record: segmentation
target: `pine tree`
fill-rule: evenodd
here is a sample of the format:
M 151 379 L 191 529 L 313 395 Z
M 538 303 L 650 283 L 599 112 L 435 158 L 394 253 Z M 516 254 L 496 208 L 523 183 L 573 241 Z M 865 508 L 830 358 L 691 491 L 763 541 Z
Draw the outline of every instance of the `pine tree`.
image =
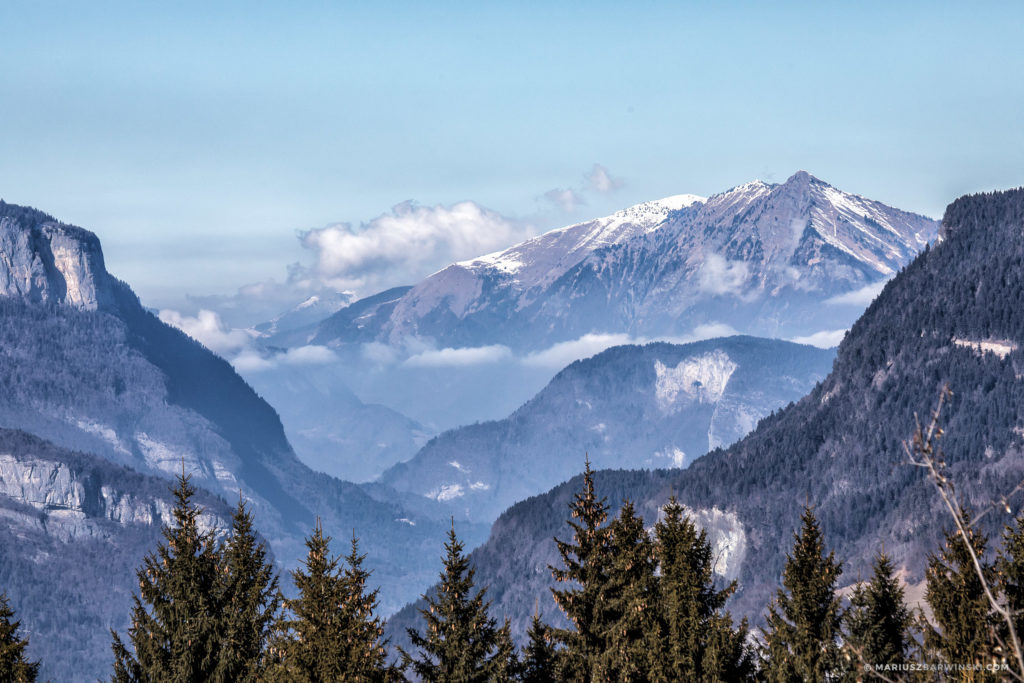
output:
M 13 683 L 30 683 L 36 680 L 41 663 L 28 660 L 25 654 L 29 639 L 19 637 L 18 632 L 20 625 L 20 621 L 12 621 L 15 614 L 14 610 L 10 607 L 6 593 L 0 593 L 0 681 L 9 681 Z
M 278 579 L 268 559 L 265 544 L 257 540 L 252 515 L 241 498 L 232 519 L 232 533 L 223 551 L 222 641 L 219 659 L 213 680 L 226 683 L 261 680 L 264 668 L 264 651 L 280 608 Z
M 610 528 L 601 526 L 607 518 L 607 505 L 605 499 L 598 500 L 595 494 L 592 469 L 588 458 L 585 465 L 583 490 L 574 496 L 574 501 L 570 505 L 571 516 L 568 523 L 573 531 L 573 542 L 555 540 L 564 568 L 549 567 L 556 581 L 562 583 L 574 583 L 579 587 L 563 589 L 552 589 L 554 600 L 572 624 L 572 629 L 553 629 L 556 640 L 565 646 L 559 657 L 559 676 L 560 680 L 590 682 L 598 658 L 606 649 L 608 625 L 607 602 L 608 579 L 611 565 Z
M 796 536 L 792 554 L 788 556 L 783 575 L 783 589 L 778 590 L 774 603 L 769 606 L 765 636 L 767 645 L 766 675 L 768 680 L 774 682 L 807 681 L 821 681 L 837 673 L 839 667 L 838 644 L 841 617 L 840 602 L 834 590 L 842 567 L 834 560 L 834 553 L 824 554 L 823 536 L 811 508 L 806 507 L 802 516 L 802 529 Z
M 691 519 L 684 515 L 682 506 L 673 497 L 664 508 L 664 518 L 655 525 L 657 559 L 660 566 L 659 592 L 661 597 L 659 607 L 663 643 L 660 649 L 669 677 L 674 680 L 743 680 L 752 676 L 755 669 L 752 654 L 746 644 L 747 628 L 745 621 L 734 630 L 731 615 L 721 612 L 728 598 L 736 589 L 735 581 L 722 590 L 715 590 L 712 548 L 704 530 L 699 531 Z
M 904 600 L 904 593 L 889 557 L 883 552 L 876 557 L 871 581 L 855 588 L 850 597 L 850 606 L 844 617 L 846 629 L 845 647 L 847 651 L 847 658 L 854 670 L 861 670 L 864 666 L 903 665 L 909 662 L 909 650 L 913 639 L 910 630 L 914 622 Z
M 495 620 L 488 615 L 490 603 L 484 601 L 486 587 L 473 594 L 475 572 L 463 552 L 463 545 L 458 539 L 453 526 L 449 534 L 440 585 L 436 595 L 424 595 L 429 605 L 420 612 L 427 624 L 424 635 L 411 628 L 407 630 L 412 643 L 419 651 L 417 659 L 402 649 L 403 665 L 411 668 L 421 680 L 439 683 L 476 683 L 511 680 L 514 657 L 508 623 L 499 630 Z
M 295 599 L 285 601 L 288 614 L 277 627 L 278 633 L 273 645 L 277 661 L 273 676 L 291 681 L 317 682 L 341 680 L 345 671 L 343 657 L 342 605 L 345 591 L 337 560 L 329 554 L 330 537 L 324 535 L 321 523 L 318 518 L 312 535 L 306 538 L 307 554 L 301 567 L 290 572 L 298 595 Z
M 522 652 L 522 661 L 520 679 L 523 683 L 548 683 L 555 680 L 555 671 L 557 656 L 552 628 L 543 622 L 539 613 L 535 610 L 527 635 L 528 641 Z
M 607 623 L 605 637 L 606 649 L 598 656 L 595 678 L 603 680 L 630 681 L 645 681 L 664 677 L 661 671 L 662 659 L 658 651 L 660 640 L 658 616 L 658 596 L 654 547 L 631 501 L 626 501 L 610 527 L 611 547 L 611 560 L 605 597 L 608 606 L 604 617 Z
M 925 575 L 927 584 L 925 598 L 932 611 L 935 626 L 924 624 L 924 645 L 930 655 L 946 663 L 960 665 L 972 664 L 983 665 L 996 660 L 994 637 L 997 625 L 980 577 L 968 550 L 968 541 L 954 529 L 946 534 L 944 546 L 940 554 L 930 556 Z M 995 586 L 996 574 L 995 568 L 984 560 L 987 543 L 986 537 L 969 525 L 969 512 L 964 508 L 961 519 L 972 548 L 981 565 L 982 573 L 989 586 Z M 990 680 L 979 673 L 974 680 Z
M 183 471 L 175 489 L 174 526 L 165 526 L 162 533 L 167 542 L 159 544 L 156 552 L 147 555 L 137 573 L 140 591 L 133 599 L 132 622 L 128 632 L 134 653 L 129 650 L 116 633 L 112 633 L 115 659 L 113 681 L 186 681 L 211 680 L 219 659 L 222 607 L 220 600 L 221 592 L 220 560 L 211 531 L 201 531 L 199 524 L 202 509 L 191 502 L 196 491 Z

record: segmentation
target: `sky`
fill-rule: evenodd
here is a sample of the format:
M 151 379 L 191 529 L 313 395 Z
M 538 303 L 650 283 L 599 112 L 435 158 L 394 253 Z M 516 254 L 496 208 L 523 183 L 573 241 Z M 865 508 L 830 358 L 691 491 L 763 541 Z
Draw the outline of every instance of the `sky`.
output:
M 308 2 L 266 3 L 0 2 L 0 199 L 31 205 L 100 235 L 110 271 L 133 286 L 147 305 L 180 309 L 261 297 L 268 311 L 311 288 L 326 286 L 362 294 L 418 279 L 451 261 L 501 248 L 541 231 L 675 193 L 709 195 L 756 178 L 779 183 L 800 168 L 846 190 L 936 218 L 958 194 L 1024 185 L 1024 48 L 1024 3 L 485 2 L 379 3 Z

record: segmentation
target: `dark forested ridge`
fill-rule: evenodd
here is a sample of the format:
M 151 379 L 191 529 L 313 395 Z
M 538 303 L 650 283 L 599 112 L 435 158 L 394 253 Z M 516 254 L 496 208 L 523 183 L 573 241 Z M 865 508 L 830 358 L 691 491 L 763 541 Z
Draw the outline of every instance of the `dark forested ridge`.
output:
M 397 489 L 448 500 L 456 517 L 491 522 L 512 503 L 543 491 L 579 471 L 580 459 L 568 454 L 586 452 L 595 468 L 686 466 L 713 447 L 731 444 L 751 430 L 760 417 L 805 395 L 831 368 L 835 352 L 773 339 L 739 336 L 682 344 L 656 343 L 615 347 L 566 367 L 537 395 L 505 419 L 450 430 L 430 441 L 411 460 L 393 466 L 380 480 Z
M 628 497 L 649 525 L 673 492 L 684 505 L 717 520 L 718 549 L 732 547 L 730 574 L 739 578 L 739 591 L 730 604 L 733 611 L 761 622 L 763 609 L 779 579 L 803 503 L 813 504 L 824 532 L 843 563 L 847 583 L 870 574 L 872 557 L 882 546 L 912 582 L 922 579 L 929 549 L 936 547 L 949 520 L 924 472 L 907 464 L 902 444 L 913 432 L 916 413 L 926 420 L 945 384 L 954 392 L 944 416 L 946 462 L 962 496 L 973 509 L 983 509 L 1023 480 L 1024 355 L 1018 347 L 1024 340 L 1024 189 L 961 198 L 947 208 L 941 242 L 918 257 L 890 282 L 841 343 L 833 372 L 803 400 L 764 419 L 753 433 L 729 449 L 712 452 L 683 471 L 602 471 L 595 476 L 596 485 L 615 509 Z M 551 578 L 545 567 L 556 557 L 552 537 L 559 534 L 572 492 L 580 488 L 579 477 L 544 494 L 516 504 L 497 520 L 487 543 L 473 554 L 480 582 L 490 585 L 496 611 L 512 616 L 516 632 L 523 634 L 537 596 L 544 614 L 557 613 L 547 596 Z M 1010 520 L 1004 511 L 992 510 L 983 520 L 990 535 Z M 392 621 L 395 631 L 413 612 L 405 610 Z
M 304 535 L 318 517 L 339 535 L 355 531 L 362 536 L 375 581 L 383 586 L 382 609 L 389 612 L 417 594 L 434 576 L 433 562 L 448 519 L 425 504 L 410 512 L 392 497 L 375 499 L 354 484 L 313 471 L 296 459 L 276 413 L 223 359 L 145 310 L 129 287 L 106 273 L 98 238 L 86 230 L 63 224 L 33 209 L 3 203 L 0 207 L 0 403 L 0 428 L 24 430 L 66 449 L 90 453 L 112 464 L 104 477 L 141 505 L 166 493 L 141 486 L 141 475 L 166 479 L 185 468 L 199 487 L 230 500 L 245 495 L 277 557 L 292 563 L 299 557 Z M 83 511 L 57 509 L 49 517 L 62 523 L 35 523 L 23 515 L 39 503 L 46 507 L 63 478 L 36 480 L 20 471 L 1 479 L 0 510 L 28 524 L 30 543 L 6 528 L 0 535 L 0 554 L 7 588 L 27 630 L 45 632 L 65 616 L 50 598 L 55 593 L 74 606 L 74 619 L 105 631 L 108 612 L 102 587 L 90 573 L 106 565 L 120 572 L 138 561 L 136 533 L 151 541 L 150 531 L 130 531 L 131 520 L 104 518 L 94 523 L 76 523 Z M 67 645 L 47 667 L 72 666 L 66 654 L 80 651 Z M 36 567 L 41 557 L 52 557 L 53 575 Z M 93 652 L 98 661 L 110 658 L 106 642 Z M 483 527 L 473 527 L 466 536 L 474 541 L 482 537 Z M 59 582 L 60 571 L 68 577 L 56 593 L 50 584 Z M 18 484 L 25 478 L 40 485 L 28 490 Z M 101 530 L 102 542 L 81 535 Z M 21 607 L 35 602 L 40 609 Z M 73 678 L 91 675 L 80 670 Z

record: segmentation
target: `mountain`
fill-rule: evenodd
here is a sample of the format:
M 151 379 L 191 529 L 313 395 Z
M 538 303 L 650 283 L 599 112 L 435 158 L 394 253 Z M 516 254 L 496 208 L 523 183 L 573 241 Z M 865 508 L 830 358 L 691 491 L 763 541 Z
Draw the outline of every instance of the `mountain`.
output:
M 1020 348 L 1024 340 L 1024 189 L 960 198 L 946 209 L 941 238 L 890 281 L 840 344 L 833 371 L 802 400 L 764 419 L 752 433 L 734 445 L 699 458 L 686 470 L 627 471 L 605 470 L 596 474 L 596 488 L 615 511 L 628 497 L 649 525 L 674 493 L 710 532 L 722 577 L 740 580 L 730 609 L 759 623 L 779 579 L 804 502 L 814 505 L 828 544 L 843 563 L 842 586 L 869 574 L 872 557 L 883 545 L 910 584 L 921 581 L 929 552 L 939 548 L 942 530 L 952 524 L 923 469 L 909 465 L 902 444 L 912 434 L 917 416 L 926 421 L 945 384 L 955 392 L 942 417 L 946 470 L 966 504 L 981 513 L 984 530 L 995 535 L 1023 505 L 1015 487 L 1024 479 L 1024 357 Z M 489 585 L 496 613 L 509 615 L 521 635 L 538 599 L 545 617 L 557 621 L 559 614 L 550 598 L 548 565 L 558 562 L 552 538 L 570 534 L 565 521 L 571 496 L 582 485 L 579 476 L 547 492 L 516 504 L 495 521 L 489 540 L 472 554 L 478 585 Z M 395 637 L 416 617 L 408 607 L 388 624 Z
M 303 538 L 320 518 L 326 531 L 337 536 L 359 535 L 375 580 L 382 586 L 381 609 L 385 613 L 417 595 L 435 574 L 434 562 L 448 522 L 442 508 L 418 504 L 415 512 L 405 508 L 393 498 L 373 497 L 356 485 L 312 470 L 296 458 L 275 411 L 224 360 L 145 310 L 129 287 L 106 273 L 98 239 L 90 232 L 63 224 L 37 210 L 0 203 L 0 385 L 0 428 L 18 429 L 41 437 L 62 448 L 92 454 L 124 468 L 125 477 L 140 475 L 168 478 L 186 468 L 197 485 L 229 501 L 243 496 L 252 502 L 257 524 L 282 562 L 293 566 L 304 553 Z M 1 554 L 27 567 L 33 551 L 6 538 Z M 77 601 L 100 608 L 101 593 L 78 593 Z M 25 623 L 31 627 L 33 620 L 55 618 L 52 614 L 25 615 Z M 479 537 L 482 531 L 476 527 L 469 535 Z
M 708 198 L 682 195 L 631 207 L 611 216 L 555 230 L 498 253 L 450 265 L 403 293 L 395 292 L 370 314 L 355 316 L 343 309 L 323 322 L 310 340 L 329 345 L 374 341 L 400 347 L 411 339 L 428 340 L 440 348 L 502 344 L 517 349 L 536 350 L 590 333 L 624 333 L 645 338 L 686 333 L 703 324 L 721 323 L 747 334 L 792 337 L 847 327 L 860 309 L 842 305 L 840 298 L 889 278 L 936 235 L 937 222 L 835 188 L 801 170 L 782 184 L 748 183 Z
M 110 674 L 110 627 L 124 632 L 129 625 L 132 591 L 138 586 L 134 571 L 160 538 L 160 525 L 172 523 L 170 512 L 174 502 L 166 479 L 136 472 L 93 455 L 65 450 L 24 432 L 0 429 L 0 573 L 0 590 L 6 591 L 30 636 L 30 656 L 42 661 L 41 679 L 66 681 L 105 678 Z M 200 490 L 195 499 L 205 510 L 202 520 L 206 527 L 227 528 L 232 510 L 221 500 Z
M 781 341 L 734 336 L 683 345 L 659 343 L 615 347 L 565 368 L 535 397 L 505 419 L 451 430 L 432 440 L 410 460 L 388 469 L 379 481 L 393 488 L 446 502 L 459 516 L 478 521 L 493 521 L 507 507 L 573 476 L 580 469 L 580 453 L 587 452 L 595 468 L 684 467 L 706 451 L 734 442 L 752 429 L 760 418 L 807 393 L 830 369 L 835 352 Z
M 291 334 L 296 331 L 316 324 L 351 304 L 353 300 L 350 294 L 342 292 L 325 292 L 312 295 L 290 309 L 263 323 L 255 325 L 253 330 L 263 336 L 271 337 Z
M 388 468 L 413 456 L 434 433 L 399 412 L 381 405 L 364 403 L 346 384 L 346 378 L 339 362 L 310 366 L 275 362 L 271 357 L 266 368 L 255 368 L 241 371 L 247 382 L 279 412 L 288 440 L 301 460 L 315 470 L 357 483 L 375 480 Z

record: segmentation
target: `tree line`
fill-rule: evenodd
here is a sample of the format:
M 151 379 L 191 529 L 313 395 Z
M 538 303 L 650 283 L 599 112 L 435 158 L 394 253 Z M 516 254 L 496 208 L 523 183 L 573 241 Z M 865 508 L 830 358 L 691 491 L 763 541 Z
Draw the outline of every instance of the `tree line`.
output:
M 929 558 L 925 598 L 931 618 L 909 608 L 893 562 L 884 552 L 877 554 L 871 579 L 856 584 L 845 600 L 837 590 L 842 567 L 827 547 L 812 507 L 805 508 L 775 596 L 767 608 L 763 630 L 751 629 L 745 618 L 736 623 L 724 606 L 738 584 L 715 585 L 713 545 L 673 497 L 650 532 L 628 501 L 611 520 L 605 499 L 598 498 L 588 461 L 581 488 L 570 505 L 570 540 L 555 539 L 562 564 L 552 569 L 555 601 L 571 623 L 568 628 L 550 627 L 536 611 L 522 648 L 515 647 L 508 619 L 501 624 L 491 615 L 485 589 L 474 586 L 474 571 L 453 527 L 449 532 L 440 583 L 421 611 L 424 630 L 408 629 L 412 647 L 391 656 L 376 609 L 377 597 L 354 535 L 347 556 L 335 558 L 319 521 L 306 542 L 309 553 L 294 572 L 295 598 L 286 598 L 247 505 L 240 499 L 224 542 L 202 527 L 189 476 L 180 475 L 175 490 L 174 524 L 163 527 L 164 539 L 137 570 L 138 586 L 126 640 L 112 631 L 113 681 L 334 681 L 387 682 L 413 679 L 457 683 L 493 682 L 728 681 L 1005 680 L 1013 676 L 1007 626 L 995 616 L 985 590 L 995 590 L 1012 614 L 1017 632 L 1024 632 L 1024 515 L 1005 531 L 1002 546 L 990 562 L 985 535 L 974 532 L 968 518 L 961 520 L 968 533 L 948 532 L 944 546 Z M 30 660 L 6 596 L 0 594 L 0 681 L 35 681 L 40 664 Z

